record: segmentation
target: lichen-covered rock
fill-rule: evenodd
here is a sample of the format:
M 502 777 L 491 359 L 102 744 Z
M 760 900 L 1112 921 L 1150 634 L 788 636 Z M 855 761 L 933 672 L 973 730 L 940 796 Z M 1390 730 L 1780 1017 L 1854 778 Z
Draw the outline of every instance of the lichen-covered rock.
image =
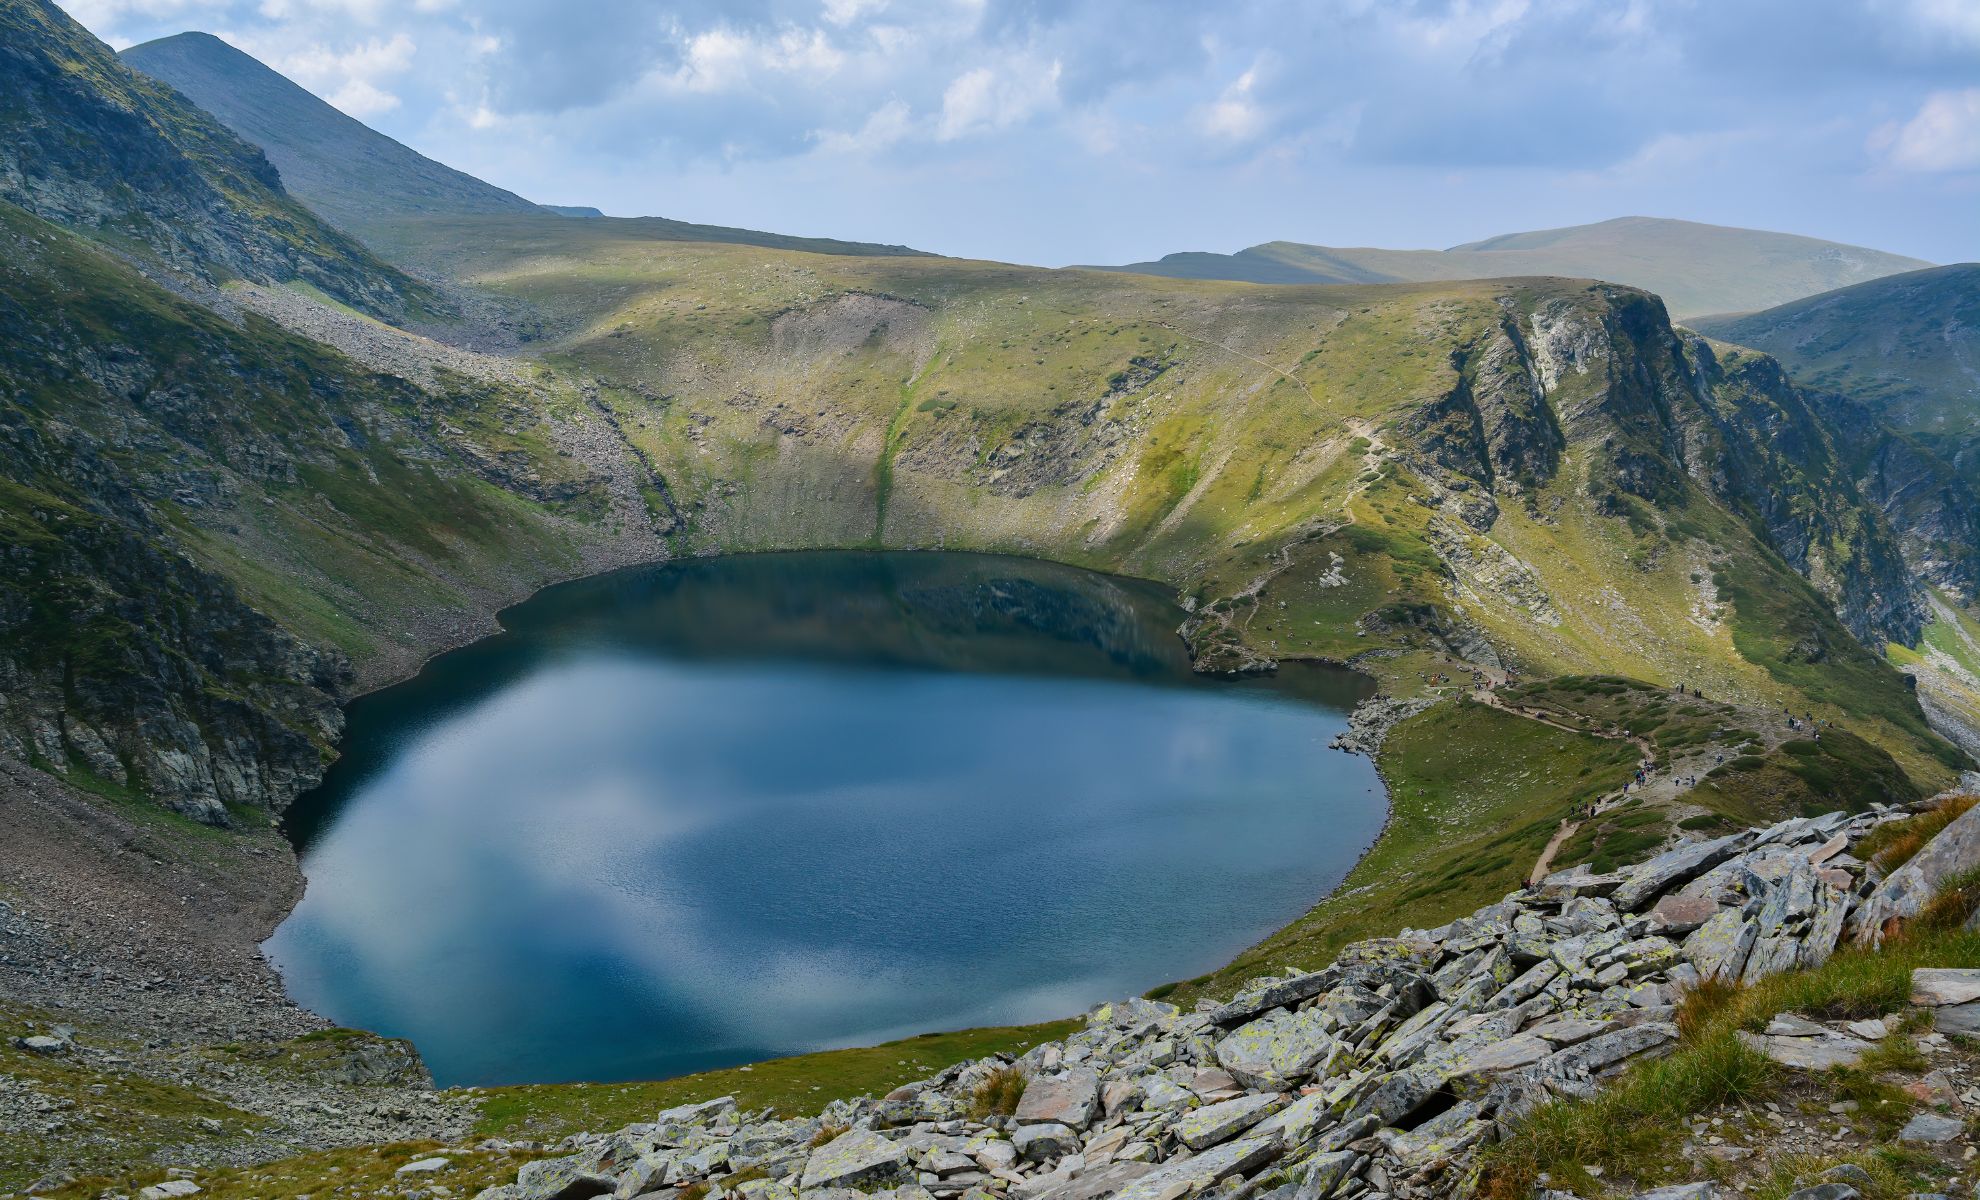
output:
M 1277 1157 L 1281 1148 L 1277 1138 L 1262 1137 L 1227 1143 L 1180 1161 L 1172 1162 L 1148 1173 L 1116 1193 L 1115 1200 L 1183 1200 L 1198 1195 L 1233 1175 L 1245 1174 Z
M 1077 1148 L 1079 1144 L 1078 1134 L 1065 1125 L 1053 1123 L 1023 1125 L 1012 1133 L 1011 1144 L 1019 1157 L 1027 1161 L 1040 1162 L 1063 1155 Z
M 1170 1130 L 1175 1136 L 1192 1150 L 1202 1150 L 1229 1140 L 1260 1122 L 1285 1106 L 1285 1098 L 1277 1094 L 1267 1093 L 1240 1097 L 1210 1105 L 1191 1112 L 1175 1121 Z
M 1100 1106 L 1100 1078 L 1096 1072 L 1087 1067 L 1073 1067 L 1055 1076 L 1035 1077 L 1028 1080 L 1013 1118 L 1021 1124 L 1057 1123 L 1081 1131 L 1090 1125 Z
M 1685 940 L 1682 952 L 1695 968 L 1702 980 L 1737 981 L 1741 976 L 1757 935 L 1757 925 L 1745 919 L 1739 909 L 1723 909 L 1708 919 Z
M 1317 1011 L 1297 1012 L 1275 1010 L 1238 1028 L 1218 1043 L 1215 1050 L 1217 1061 L 1238 1081 L 1253 1089 L 1282 1090 L 1323 1069 L 1340 1047 L 1326 1031 L 1329 1022 Z
M 1751 833 L 1742 832 L 1709 841 L 1688 843 L 1658 856 L 1629 871 L 1626 880 L 1610 895 L 1617 909 L 1627 913 L 1643 908 L 1669 888 L 1690 879 L 1730 857 L 1751 839 Z
M 812 1152 L 806 1163 L 801 1182 L 801 1191 L 832 1187 L 857 1187 L 905 1179 L 909 1173 L 909 1153 L 904 1146 L 870 1130 L 853 1129 Z

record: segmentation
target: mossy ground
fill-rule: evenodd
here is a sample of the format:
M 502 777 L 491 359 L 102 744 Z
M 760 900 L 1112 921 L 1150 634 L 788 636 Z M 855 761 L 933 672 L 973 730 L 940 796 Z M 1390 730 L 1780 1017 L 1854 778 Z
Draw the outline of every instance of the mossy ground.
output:
M 1018 1027 L 996 1027 L 930 1034 L 869 1047 L 820 1052 L 661 1081 L 624 1084 L 531 1085 L 478 1089 L 483 1108 L 479 1131 L 489 1135 L 546 1140 L 579 1131 L 616 1128 L 672 1106 L 732 1095 L 744 1109 L 773 1108 L 785 1116 L 810 1115 L 835 1099 L 883 1094 L 899 1084 L 928 1077 L 953 1064 L 999 1053 L 1019 1053 L 1037 1043 L 1064 1038 L 1080 1026 L 1076 1019 Z

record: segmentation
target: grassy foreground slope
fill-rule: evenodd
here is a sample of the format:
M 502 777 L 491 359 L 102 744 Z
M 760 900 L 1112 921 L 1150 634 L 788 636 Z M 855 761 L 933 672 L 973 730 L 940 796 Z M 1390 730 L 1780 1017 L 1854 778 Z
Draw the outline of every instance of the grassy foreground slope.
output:
M 1678 316 L 1750 310 L 1929 265 L 1917 259 L 1795 235 L 1649 217 L 1623 217 L 1588 225 L 1503 235 L 1442 250 L 1405 250 L 1333 247 L 1283 241 L 1266 243 L 1231 254 L 1183 253 L 1112 269 L 1178 277 L 1241 280 L 1264 283 L 1341 283 L 1419 281 L 1550 275 L 1598 278 L 1659 293 Z

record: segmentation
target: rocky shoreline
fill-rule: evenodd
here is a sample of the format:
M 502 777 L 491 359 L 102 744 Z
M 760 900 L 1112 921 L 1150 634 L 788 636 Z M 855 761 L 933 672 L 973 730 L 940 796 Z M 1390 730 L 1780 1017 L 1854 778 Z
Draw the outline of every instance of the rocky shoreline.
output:
M 1548 1098 L 1589 1096 L 1633 1061 L 1669 1052 L 1678 1042 L 1677 1001 L 1704 980 L 1747 982 L 1825 961 L 1848 937 L 1874 943 L 1889 920 L 1915 914 L 1939 884 L 1980 856 L 1980 809 L 1951 823 L 1913 862 L 1888 877 L 1848 852 L 1871 829 L 1909 814 L 1883 809 L 1789 820 L 1708 840 L 1683 840 L 1645 863 L 1601 876 L 1576 867 L 1441 927 L 1352 944 L 1328 967 L 1260 981 L 1226 1003 L 1201 1002 L 1193 1012 L 1140 998 L 1099 1006 L 1077 1034 L 1022 1055 L 971 1061 L 879 1097 L 833 1103 L 809 1118 L 742 1112 L 729 1099 L 682 1107 L 612 1133 L 576 1135 L 479 1200 L 635 1200 L 851 1200 L 864 1194 L 899 1200 L 1118 1200 L 1408 1198 L 1449 1195 L 1468 1182 L 1482 1151 Z M 1869 1049 L 1868 1034 L 1783 1019 L 1757 1040 L 1765 1055 L 1793 1068 L 1848 1061 Z M 1930 1000 L 1941 1026 L 1980 1028 L 1980 972 L 1951 972 Z M 1712 1196 L 1709 1182 L 1684 1194 Z

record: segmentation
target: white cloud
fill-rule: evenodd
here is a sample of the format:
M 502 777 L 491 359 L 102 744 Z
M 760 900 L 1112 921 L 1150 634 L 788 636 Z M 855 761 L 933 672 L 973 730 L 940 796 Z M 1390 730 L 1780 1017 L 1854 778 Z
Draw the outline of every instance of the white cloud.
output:
M 844 64 L 845 57 L 820 30 L 787 29 L 770 36 L 753 36 L 722 27 L 692 36 L 687 42 L 685 62 L 666 80 L 671 86 L 688 92 L 715 93 L 747 90 L 757 75 L 830 76 Z
M 1980 48 L 1980 5 L 1970 0 L 1899 0 L 1898 5 L 1901 18 L 1907 20 L 1917 34 L 1927 39 L 1949 39 L 1969 47 Z
M 1198 112 L 1197 121 L 1199 128 L 1212 138 L 1232 142 L 1251 142 L 1263 132 L 1267 119 L 1253 94 L 1257 79 L 1257 67 L 1244 72 L 1213 101 Z
M 938 140 L 947 141 L 1008 128 L 1059 105 L 1058 82 L 1063 69 L 1060 62 L 1016 58 L 999 68 L 979 67 L 962 73 L 945 88 L 937 132 Z
M 1948 172 L 1980 169 L 1980 87 L 1931 93 L 1911 119 L 1899 127 L 1885 127 L 1873 141 L 1873 149 L 1881 147 L 1889 164 L 1900 169 L 1925 172 Z
M 349 115 L 361 119 L 389 112 L 401 104 L 399 97 L 363 80 L 352 79 L 327 98 L 330 104 Z
M 822 131 L 814 135 L 822 152 L 845 154 L 870 154 L 896 145 L 909 136 L 913 128 L 913 120 L 910 108 L 898 99 L 891 99 L 869 115 L 856 132 Z
M 829 23 L 841 26 L 851 24 L 869 14 L 885 10 L 888 0 L 824 0 L 822 16 Z

